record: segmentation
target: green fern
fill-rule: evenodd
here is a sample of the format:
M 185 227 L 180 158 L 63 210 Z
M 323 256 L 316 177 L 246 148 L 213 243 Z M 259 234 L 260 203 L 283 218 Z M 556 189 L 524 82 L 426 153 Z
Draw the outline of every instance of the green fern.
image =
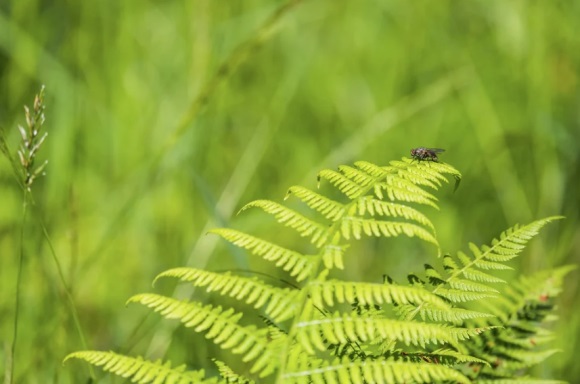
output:
M 477 377 L 484 379 L 495 378 L 508 379 L 514 377 L 517 372 L 528 369 L 542 362 L 559 350 L 543 348 L 552 339 L 551 332 L 545 326 L 556 319 L 552 314 L 554 307 L 554 299 L 560 292 L 563 277 L 574 268 L 568 266 L 549 271 L 540 272 L 528 277 L 523 277 L 518 281 L 505 287 L 496 299 L 488 301 L 483 305 L 486 310 L 495 315 L 492 319 L 480 320 L 471 322 L 480 326 L 499 326 L 496 330 L 488 335 L 484 335 L 480 340 L 473 340 L 466 344 L 472 355 L 477 356 L 489 362 L 491 366 L 483 368 Z
M 218 382 L 216 378 L 204 380 L 204 370 L 194 371 L 186 371 L 186 366 L 171 367 L 169 362 L 164 363 L 160 360 L 153 362 L 147 361 L 140 357 L 134 358 L 117 354 L 113 352 L 91 351 L 81 351 L 69 354 L 65 359 L 65 362 L 70 359 L 81 359 L 101 368 L 105 371 L 113 373 L 124 378 L 130 378 L 132 382 L 141 384 L 156 383 L 189 384 L 200 384 L 205 383 L 209 384 Z
M 228 384 L 255 384 L 255 381 L 248 378 L 242 376 L 233 371 L 231 368 L 221 361 L 217 360 L 218 359 L 213 359 L 214 364 L 216 364 L 221 377 L 223 377 Z
M 312 261 L 307 256 L 291 250 L 286 249 L 282 247 L 262 239 L 246 234 L 242 232 L 227 228 L 212 229 L 210 232 L 218 235 L 235 245 L 246 249 L 254 254 L 263 258 L 266 260 L 275 262 L 275 267 L 280 267 L 285 271 L 290 272 L 291 276 L 295 277 L 298 282 L 303 280 L 310 276 L 312 271 L 313 265 Z
M 273 287 L 266 284 L 255 278 L 246 278 L 232 275 L 229 273 L 220 274 L 192 268 L 176 268 L 164 272 L 157 276 L 155 281 L 162 277 L 174 277 L 198 287 L 205 287 L 208 292 L 216 291 L 223 295 L 228 295 L 247 304 L 252 304 L 256 309 L 266 306 L 265 313 L 275 321 L 280 322 L 292 317 L 296 308 L 294 304 L 296 300 L 296 291 L 290 289 Z
M 430 265 L 425 265 L 426 276 L 435 287 L 432 292 L 451 302 L 456 303 L 486 299 L 497 296 L 498 292 L 496 285 L 504 281 L 492 275 L 486 271 L 512 269 L 504 263 L 518 256 L 523 250 L 527 242 L 537 235 L 542 227 L 551 222 L 563 218 L 554 216 L 533 222 L 525 226 L 516 225 L 501 234 L 499 239 L 494 239 L 491 246 L 478 247 L 472 243 L 468 244 L 472 254 L 471 258 L 462 252 L 458 252 L 456 259 L 448 255 L 444 257 L 443 264 L 445 273 L 441 274 Z M 424 309 L 419 305 L 416 310 L 408 314 L 407 319 L 411 318 Z
M 151 308 L 168 319 L 177 319 L 183 323 L 185 327 L 193 327 L 196 332 L 206 332 L 206 338 L 211 339 L 224 349 L 231 349 L 234 354 L 244 354 L 242 361 L 247 362 L 254 361 L 250 373 L 258 373 L 262 377 L 271 374 L 277 367 L 276 351 L 268 337 L 268 328 L 259 329 L 254 326 L 243 327 L 237 324 L 243 313 L 237 313 L 232 309 L 224 310 L 220 307 L 215 307 L 211 305 L 204 305 L 194 302 L 188 302 L 154 294 L 141 294 L 131 297 L 128 302 L 138 302 Z
M 410 383 L 428 383 L 439 382 L 470 383 L 468 378 L 452 368 L 441 365 L 421 363 L 413 363 L 379 359 L 374 361 L 354 362 L 347 358 L 338 359 L 328 362 L 324 361 L 316 367 L 312 367 L 306 354 L 296 358 L 296 363 L 292 365 L 295 370 L 284 374 L 281 378 L 286 383 L 304 384 L 309 383 L 351 383 L 355 384 L 370 383 L 387 383 L 391 384 Z
M 155 278 L 176 278 L 183 282 L 233 299 L 262 313 L 265 325 L 240 326 L 241 310 L 180 300 L 151 293 L 133 296 L 129 301 L 146 305 L 166 318 L 178 320 L 249 364 L 246 372 L 235 372 L 223 362 L 215 360 L 222 382 L 331 383 L 413 383 L 536 382 L 524 375 L 530 368 L 556 351 L 536 348 L 549 341 L 550 335 L 539 323 L 550 319 L 554 304 L 532 299 L 556 296 L 567 268 L 521 280 L 519 284 L 507 286 L 495 273 L 511 267 L 506 263 L 520 254 L 542 227 L 560 217 L 552 217 L 506 231 L 488 246 L 469 245 L 470 254 L 459 252 L 455 257 L 445 255 L 436 266 L 426 265 L 424 277 L 409 274 L 409 284 L 397 284 L 390 278 L 382 284 L 338 280 L 332 276 L 333 269 L 343 269 L 350 243 L 369 237 L 413 237 L 435 246 L 435 254 L 440 254 L 434 225 L 420 208 L 438 208 L 434 192 L 453 177 L 458 185 L 462 175 L 450 165 L 436 162 L 414 162 L 406 158 L 383 167 L 360 161 L 351 166 L 341 166 L 336 170 L 322 170 L 317 180 L 326 180 L 345 196 L 341 201 L 330 199 L 323 194 L 300 186 L 291 186 L 284 199 L 297 198 L 306 207 L 300 211 L 275 201 L 258 200 L 245 205 L 240 212 L 253 208 L 259 208 L 309 241 L 316 249 L 311 255 L 283 247 L 269 240 L 228 228 L 219 228 L 210 232 L 287 272 L 300 285 L 292 289 L 270 285 L 256 277 L 246 277 L 191 268 L 174 268 L 160 274 Z M 166 367 L 161 362 L 151 363 L 106 352 L 85 351 L 71 354 L 68 358 L 80 358 L 116 374 L 124 375 L 128 367 Z M 181 382 L 165 380 L 168 374 L 186 374 L 183 367 L 171 369 L 167 365 L 167 373 L 158 373 L 158 382 Z M 206 382 L 202 370 L 190 373 L 200 383 Z

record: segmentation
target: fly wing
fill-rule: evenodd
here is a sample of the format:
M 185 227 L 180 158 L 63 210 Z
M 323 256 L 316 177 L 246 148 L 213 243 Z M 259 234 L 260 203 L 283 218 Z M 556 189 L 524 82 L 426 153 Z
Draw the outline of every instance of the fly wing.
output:
M 445 149 L 437 148 L 425 148 L 429 151 L 436 153 L 440 153 L 445 152 Z

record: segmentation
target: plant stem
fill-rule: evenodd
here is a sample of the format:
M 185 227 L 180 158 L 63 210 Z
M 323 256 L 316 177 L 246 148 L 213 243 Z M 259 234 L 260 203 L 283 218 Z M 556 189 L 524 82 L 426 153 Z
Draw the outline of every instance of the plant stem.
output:
M 20 303 L 21 289 L 22 273 L 25 255 L 24 248 L 24 231 L 27 214 L 27 196 L 28 192 L 24 188 L 24 193 L 21 230 L 20 233 L 20 244 L 18 266 L 16 280 L 15 307 L 13 329 L 13 339 L 8 356 L 4 381 L 5 384 L 12 384 L 14 373 L 14 365 L 17 341 L 18 337 L 18 328 L 20 313 Z
M 80 321 L 72 293 L 66 281 L 61 264 L 56 254 L 54 247 L 50 238 L 42 217 L 38 214 L 38 220 L 50 250 L 51 255 L 55 263 L 60 280 L 66 296 L 70 312 L 73 318 L 73 321 L 81 342 L 82 348 L 86 350 L 88 346 Z M 89 364 L 89 372 L 90 378 L 94 381 L 96 378 L 94 371 L 93 366 Z

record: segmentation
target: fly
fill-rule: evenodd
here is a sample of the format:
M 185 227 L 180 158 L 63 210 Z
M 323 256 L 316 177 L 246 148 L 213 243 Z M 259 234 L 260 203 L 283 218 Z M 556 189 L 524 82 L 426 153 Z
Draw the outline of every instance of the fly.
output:
M 419 147 L 417 148 L 411 149 L 411 156 L 414 160 L 423 161 L 429 161 L 438 162 L 438 158 L 437 154 L 445 151 L 444 149 L 434 148 Z

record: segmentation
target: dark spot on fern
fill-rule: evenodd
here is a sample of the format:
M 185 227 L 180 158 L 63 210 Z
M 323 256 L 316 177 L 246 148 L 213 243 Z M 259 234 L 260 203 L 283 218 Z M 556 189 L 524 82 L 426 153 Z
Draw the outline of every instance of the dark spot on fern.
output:
M 389 276 L 385 274 L 383 274 L 383 284 L 387 284 L 392 285 L 394 282 L 394 280 Z
M 407 277 L 408 282 L 412 285 L 420 284 L 421 285 L 425 285 L 425 282 L 418 277 L 417 275 L 413 274 L 409 274 Z

